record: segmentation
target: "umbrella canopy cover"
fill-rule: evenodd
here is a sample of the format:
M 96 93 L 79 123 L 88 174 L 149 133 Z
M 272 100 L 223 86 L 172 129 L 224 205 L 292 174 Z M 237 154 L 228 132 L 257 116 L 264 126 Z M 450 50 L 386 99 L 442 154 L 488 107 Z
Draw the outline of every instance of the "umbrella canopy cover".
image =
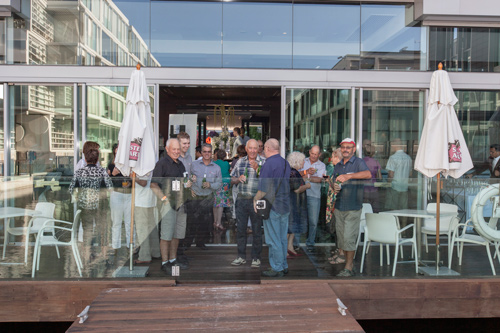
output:
M 428 110 L 415 162 L 415 169 L 428 177 L 433 177 L 440 172 L 446 177 L 450 176 L 454 178 L 458 178 L 473 167 L 473 164 L 458 120 L 453 106 L 458 100 L 453 91 L 447 71 L 439 70 L 433 73 L 430 86 L 428 102 Z
M 126 108 L 124 118 L 120 130 L 118 138 L 119 144 L 115 160 L 115 165 L 125 176 L 129 176 L 132 171 L 141 176 L 146 175 L 154 169 L 156 161 L 156 150 L 154 146 L 153 128 L 152 124 L 148 90 L 147 87 L 144 72 L 140 70 L 134 70 L 131 77 L 126 98 Z

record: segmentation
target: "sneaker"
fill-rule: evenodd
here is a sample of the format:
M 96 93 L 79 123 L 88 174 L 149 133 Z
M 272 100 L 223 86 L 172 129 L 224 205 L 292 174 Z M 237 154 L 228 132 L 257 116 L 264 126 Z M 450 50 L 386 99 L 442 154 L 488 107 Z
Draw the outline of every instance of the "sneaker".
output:
M 288 267 L 287 269 L 286 267 L 283 271 L 283 274 L 286 275 L 289 273 Z
M 251 267 L 255 268 L 259 268 L 261 265 L 261 261 L 258 259 L 253 259 L 251 265 Z
M 238 257 L 238 258 L 232 261 L 231 264 L 231 265 L 238 266 L 246 263 L 246 260 L 240 257 Z
M 284 275 L 283 271 L 279 271 L 279 272 L 272 270 L 274 269 L 270 269 L 266 271 L 264 271 L 260 274 L 265 277 L 283 277 Z
M 169 262 L 166 263 L 161 266 L 161 270 L 165 272 L 164 273 L 168 276 L 172 276 L 172 264 Z
M 173 265 L 178 266 L 181 268 L 179 269 L 187 270 L 189 267 L 188 263 L 184 262 L 180 262 L 179 260 L 175 260 L 174 262 L 170 263 L 172 267 Z
M 340 277 L 351 277 L 355 275 L 354 268 L 353 270 L 343 269 L 340 273 L 335 276 Z

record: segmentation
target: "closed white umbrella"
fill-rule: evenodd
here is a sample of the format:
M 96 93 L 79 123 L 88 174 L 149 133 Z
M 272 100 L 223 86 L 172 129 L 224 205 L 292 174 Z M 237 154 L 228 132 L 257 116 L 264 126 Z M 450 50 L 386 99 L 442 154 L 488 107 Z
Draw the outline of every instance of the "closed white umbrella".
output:
M 442 64 L 440 63 L 437 70 L 433 73 L 430 86 L 428 102 L 428 110 L 415 162 L 415 169 L 428 177 L 433 177 L 437 175 L 437 199 L 436 236 L 437 256 L 436 269 L 438 272 L 439 253 L 440 195 L 440 189 L 441 185 L 440 174 L 442 174 L 446 177 L 450 176 L 454 178 L 458 178 L 473 167 L 472 160 L 453 106 L 455 105 L 458 100 L 455 95 L 449 79 L 448 73 L 442 69 Z
M 137 64 L 136 70 L 132 73 L 127 92 L 125 112 L 118 138 L 118 148 L 115 160 L 115 166 L 126 176 L 132 175 L 132 197 L 130 237 L 130 271 L 133 271 L 134 225 L 135 187 L 135 175 L 143 176 L 153 171 L 157 160 L 156 154 L 156 150 L 154 146 L 153 129 L 151 118 L 151 109 L 149 101 L 149 96 L 144 72 L 140 71 L 141 65 Z

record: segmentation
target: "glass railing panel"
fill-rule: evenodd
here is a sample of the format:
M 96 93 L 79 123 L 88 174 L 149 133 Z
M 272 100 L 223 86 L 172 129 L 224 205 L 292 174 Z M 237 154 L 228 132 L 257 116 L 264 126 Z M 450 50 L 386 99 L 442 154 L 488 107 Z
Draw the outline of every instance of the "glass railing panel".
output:
M 345 260 L 354 252 L 354 276 L 358 278 L 392 278 L 396 245 L 388 241 L 377 239 L 377 235 L 388 236 L 390 226 L 405 239 L 415 239 L 419 268 L 436 266 L 436 226 L 437 180 L 420 178 L 398 179 L 408 184 L 407 191 L 399 191 L 392 180 L 349 180 L 343 183 L 338 195 L 328 190 L 335 180 L 321 180 L 319 201 L 299 191 L 300 184 L 307 187 L 311 179 L 256 179 L 256 191 L 236 193 L 235 180 L 231 186 L 212 188 L 206 195 L 194 186 L 195 197 L 183 178 L 136 178 L 134 203 L 132 203 L 132 178 L 97 179 L 47 175 L 41 178 L 27 177 L 4 178 L 0 184 L 2 191 L 0 235 L 6 240 L 5 255 L 0 261 L 1 278 L 32 278 L 37 240 L 40 244 L 39 268 L 34 270 L 34 278 L 52 280 L 80 278 L 77 262 L 81 263 L 81 278 L 119 278 L 121 270 L 130 271 L 130 247 L 132 247 L 132 269 L 147 270 L 147 278 L 183 281 L 244 281 L 253 282 L 268 278 L 260 275 L 272 267 L 278 272 L 289 269 L 283 279 L 336 279 L 346 266 Z M 463 179 L 441 179 L 440 200 L 440 268 L 448 268 L 450 256 L 448 239 L 470 237 L 487 239 L 485 244 L 465 244 L 461 264 L 458 259 L 457 246 L 454 241 L 451 268 L 461 278 L 493 275 L 485 247 L 489 245 L 491 256 L 495 254 L 498 184 L 495 179 Z M 412 245 L 409 241 L 399 247 L 395 278 L 422 278 L 422 272 L 416 273 Z M 258 218 L 254 213 L 254 201 L 258 187 L 273 184 L 267 192 L 272 193 L 274 188 L 286 192 L 275 201 L 269 198 L 272 208 L 269 219 Z M 482 203 L 482 229 L 477 230 L 474 219 L 479 220 L 474 199 L 490 188 L 494 189 Z M 311 221 L 317 215 L 315 237 L 310 237 Z M 129 241 L 133 208 L 134 214 L 133 241 Z M 87 188 L 94 180 L 100 187 L 95 191 Z M 71 245 L 72 238 L 78 255 L 76 260 Z M 337 253 L 336 249 L 345 249 L 345 255 Z M 27 250 L 25 240 L 30 227 Z M 151 190 L 151 182 L 160 186 Z M 54 245 L 58 241 L 59 258 Z M 207 183 L 215 183 L 208 175 Z M 356 211 L 353 218 L 348 210 Z

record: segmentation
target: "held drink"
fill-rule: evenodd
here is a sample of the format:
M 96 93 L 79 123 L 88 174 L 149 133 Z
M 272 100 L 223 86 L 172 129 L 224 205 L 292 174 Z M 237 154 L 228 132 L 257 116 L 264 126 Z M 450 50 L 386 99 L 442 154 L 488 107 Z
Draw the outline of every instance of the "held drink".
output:
M 208 181 L 206 179 L 206 174 L 205 173 L 202 180 L 202 184 Z
M 184 172 L 183 175 L 184 178 L 183 181 L 184 188 L 187 188 L 188 177 L 188 173 L 186 172 Z
M 245 178 L 246 179 L 244 183 L 248 182 L 247 181 L 248 175 L 248 168 L 245 168 L 244 174 Z

